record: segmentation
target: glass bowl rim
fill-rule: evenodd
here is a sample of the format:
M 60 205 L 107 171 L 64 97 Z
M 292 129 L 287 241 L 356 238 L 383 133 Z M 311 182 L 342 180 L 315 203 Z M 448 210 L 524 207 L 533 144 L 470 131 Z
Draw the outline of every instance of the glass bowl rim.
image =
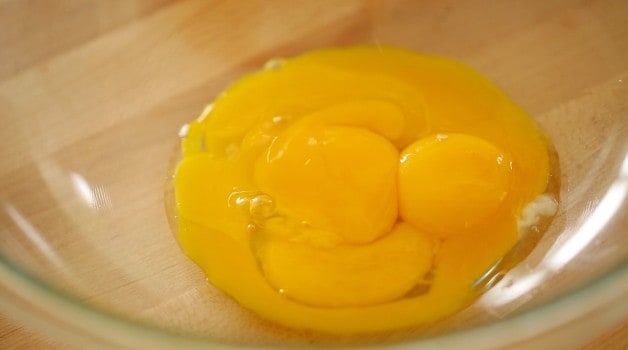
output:
M 277 348 L 270 345 L 254 345 L 223 342 L 195 335 L 179 333 L 142 322 L 132 320 L 77 299 L 70 294 L 53 287 L 41 279 L 25 271 L 0 254 L 0 310 L 16 322 L 31 325 L 55 339 L 69 339 L 93 346 L 100 345 L 104 350 L 111 347 L 166 349 L 183 346 L 187 349 L 207 349 L 208 345 L 216 349 L 258 349 Z M 532 307 L 518 314 L 442 334 L 383 344 L 349 346 L 340 346 L 345 349 L 371 348 L 384 349 L 408 349 L 464 346 L 470 344 L 477 348 L 492 346 L 504 346 L 529 339 L 553 329 L 620 300 L 625 300 L 619 312 L 611 315 L 607 323 L 614 325 L 625 319 L 628 314 L 628 288 L 616 288 L 621 285 L 628 286 L 628 265 L 625 261 L 583 285 Z M 94 339 L 100 343 L 93 344 Z

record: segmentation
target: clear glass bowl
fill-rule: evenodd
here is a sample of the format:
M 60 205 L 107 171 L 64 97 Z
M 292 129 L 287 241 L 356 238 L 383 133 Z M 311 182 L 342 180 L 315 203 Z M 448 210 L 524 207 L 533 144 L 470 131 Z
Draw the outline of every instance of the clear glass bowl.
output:
M 524 261 L 492 282 L 492 287 L 465 310 L 437 324 L 414 332 L 390 335 L 380 348 L 536 348 L 571 348 L 628 319 L 628 58 L 627 23 L 628 3 L 619 1 L 478 2 L 354 1 L 195 1 L 29 2 L 9 0 L 0 3 L 0 44 L 0 231 L 0 310 L 3 315 L 77 347 L 142 349 L 259 347 L 283 344 L 351 344 L 355 339 L 331 339 L 304 332 L 292 332 L 259 319 L 207 284 L 203 273 L 181 253 L 169 226 L 165 198 L 178 145 L 177 131 L 233 80 L 262 66 L 269 58 L 294 55 L 314 48 L 360 44 L 391 45 L 450 56 L 472 65 L 494 81 L 533 115 L 554 142 L 561 164 L 561 202 L 558 216 Z

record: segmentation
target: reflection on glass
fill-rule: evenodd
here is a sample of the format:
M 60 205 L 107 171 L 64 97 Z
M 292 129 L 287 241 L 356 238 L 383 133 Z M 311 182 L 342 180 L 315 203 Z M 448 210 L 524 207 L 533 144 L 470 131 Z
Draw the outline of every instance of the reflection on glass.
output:
M 72 183 L 77 193 L 86 203 L 90 208 L 97 209 L 111 209 L 112 207 L 111 197 L 103 186 L 92 186 L 86 181 L 84 177 L 77 173 L 71 172 L 70 177 Z
M 492 306 L 506 305 L 525 296 L 526 294 L 531 292 L 536 287 L 543 282 L 547 272 L 543 268 L 533 273 L 520 277 L 512 278 L 514 277 L 506 277 L 502 280 L 504 287 L 490 290 L 483 298 L 483 302 Z
M 554 251 L 549 255 L 547 263 L 551 269 L 558 269 L 563 266 L 576 256 L 580 252 L 598 235 L 621 207 L 628 193 L 628 157 L 626 157 L 623 163 L 622 170 L 618 178 L 610 187 L 587 220 L 562 244 Z
M 563 239 L 556 242 L 539 266 L 532 269 L 536 272 L 531 273 L 527 270 L 519 271 L 513 271 L 500 282 L 481 297 L 480 303 L 489 308 L 506 305 L 534 291 L 534 288 L 543 283 L 544 279 L 552 273 L 557 271 L 568 263 L 581 252 L 599 235 L 614 216 L 622 207 L 628 195 L 628 154 L 626 152 L 618 176 L 598 203 L 580 226 L 563 234 Z
M 38 251 L 42 253 L 50 262 L 59 268 L 63 268 L 63 264 L 53 249 L 46 241 L 38 230 L 14 207 L 8 203 L 4 205 L 6 212 L 24 235 L 31 243 L 37 247 Z

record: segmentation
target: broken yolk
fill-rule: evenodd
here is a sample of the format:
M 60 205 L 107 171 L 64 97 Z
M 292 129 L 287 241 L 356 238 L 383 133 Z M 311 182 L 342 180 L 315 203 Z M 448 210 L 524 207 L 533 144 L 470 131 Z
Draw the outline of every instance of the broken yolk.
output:
M 528 116 L 493 85 L 470 68 L 451 60 L 387 47 L 358 47 L 345 49 L 320 50 L 280 62 L 242 79 L 223 92 L 199 119 L 189 124 L 182 143 L 183 155 L 174 178 L 180 244 L 187 255 L 203 268 L 210 282 L 262 317 L 290 327 L 340 334 L 388 331 L 433 322 L 460 309 L 473 297 L 473 284 L 519 241 L 517 221 L 524 206 L 546 191 L 549 174 L 548 142 Z

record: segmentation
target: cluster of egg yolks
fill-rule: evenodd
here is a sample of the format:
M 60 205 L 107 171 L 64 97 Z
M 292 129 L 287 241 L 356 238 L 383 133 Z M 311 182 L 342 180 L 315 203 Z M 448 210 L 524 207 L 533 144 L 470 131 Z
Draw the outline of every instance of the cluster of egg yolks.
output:
M 246 76 L 224 92 L 204 117 L 190 124 L 183 145 L 183 156 L 174 177 L 179 229 L 178 238 L 185 252 L 204 269 L 210 282 L 256 313 L 283 325 L 342 334 L 392 330 L 434 321 L 461 308 L 471 295 L 473 283 L 518 241 L 516 221 L 522 207 L 546 190 L 549 168 L 546 141 L 529 117 L 494 86 L 465 65 L 447 59 L 390 48 L 361 47 L 315 51 L 284 62 L 278 67 Z

